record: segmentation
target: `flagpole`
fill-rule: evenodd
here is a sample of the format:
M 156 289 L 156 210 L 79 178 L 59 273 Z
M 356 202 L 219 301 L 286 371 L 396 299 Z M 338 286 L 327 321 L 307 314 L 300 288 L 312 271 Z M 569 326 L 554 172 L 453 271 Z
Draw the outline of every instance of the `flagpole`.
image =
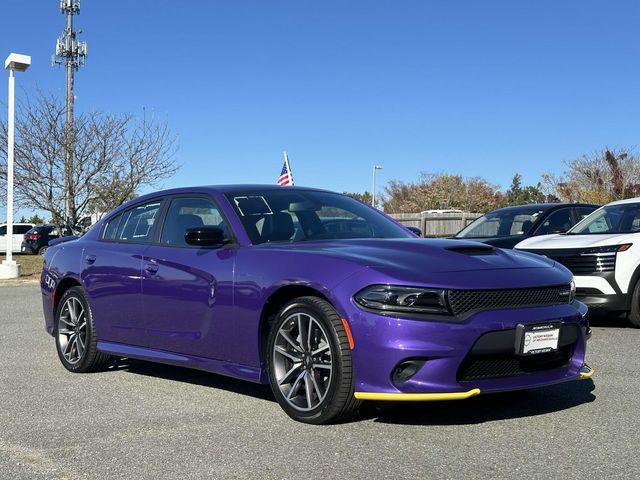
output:
M 286 151 L 283 152 L 284 156 L 284 159 L 287 169 L 291 183 L 291 186 L 295 185 L 294 184 L 293 176 L 292 174 L 291 167 L 290 167 L 288 155 Z

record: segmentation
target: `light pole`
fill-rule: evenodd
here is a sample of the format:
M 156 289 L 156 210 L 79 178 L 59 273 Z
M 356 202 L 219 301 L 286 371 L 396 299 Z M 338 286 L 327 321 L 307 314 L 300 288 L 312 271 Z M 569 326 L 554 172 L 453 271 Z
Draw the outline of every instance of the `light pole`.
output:
M 12 53 L 5 59 L 5 68 L 9 71 L 8 94 L 7 147 L 7 203 L 6 207 L 7 217 L 6 240 L 6 258 L 0 265 L 0 278 L 17 278 L 20 274 L 20 266 L 12 259 L 13 239 L 13 190 L 14 160 L 14 135 L 15 131 L 14 120 L 14 72 L 25 72 L 31 63 L 31 56 Z
M 383 167 L 379 165 L 375 164 L 373 166 L 373 173 L 372 194 L 372 206 L 376 208 L 376 174 L 377 170 L 381 170 Z

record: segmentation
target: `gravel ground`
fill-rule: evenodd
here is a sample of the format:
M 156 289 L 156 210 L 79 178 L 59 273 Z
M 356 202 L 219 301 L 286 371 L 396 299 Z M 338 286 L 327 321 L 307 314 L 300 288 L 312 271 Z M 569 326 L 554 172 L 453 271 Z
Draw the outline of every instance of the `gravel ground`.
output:
M 3 359 L 0 376 L 0 479 L 277 478 L 529 478 L 639 478 L 640 376 L 639 356 L 640 330 L 627 328 L 624 322 L 607 318 L 595 322 L 588 362 L 597 370 L 593 379 L 530 391 L 482 396 L 459 402 L 371 406 L 352 423 L 321 427 L 293 423 L 280 409 L 267 388 L 205 373 L 138 362 L 126 363 L 104 373 L 76 375 L 66 372 L 57 359 L 53 340 L 44 332 L 38 286 L 0 286 L 0 350 Z

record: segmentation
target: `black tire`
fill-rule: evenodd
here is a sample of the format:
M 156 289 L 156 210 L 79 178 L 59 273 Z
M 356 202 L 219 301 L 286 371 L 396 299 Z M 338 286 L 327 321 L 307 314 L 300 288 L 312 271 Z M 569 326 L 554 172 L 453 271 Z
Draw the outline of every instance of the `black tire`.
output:
M 58 355 L 61 362 L 66 369 L 75 373 L 83 373 L 103 370 L 111 360 L 111 356 L 97 351 L 97 344 L 98 340 L 91 310 L 84 288 L 77 286 L 68 289 L 62 296 L 55 313 L 54 324 L 54 334 Z M 67 304 L 71 302 L 78 302 L 84 310 L 85 325 L 84 332 L 76 330 L 72 334 L 61 333 L 61 325 L 65 326 L 67 330 L 73 330 L 72 326 L 66 322 L 70 320 Z M 76 335 L 84 333 L 84 348 L 81 355 L 76 341 L 77 361 L 72 361 L 65 356 L 67 345 L 73 353 L 73 342 L 67 341 L 73 337 L 74 333 Z
M 285 412 L 293 419 L 301 422 L 313 424 L 323 424 L 334 423 L 352 416 L 359 408 L 362 402 L 355 399 L 354 395 L 355 383 L 351 351 L 347 334 L 341 319 L 331 304 L 324 300 L 313 296 L 308 296 L 295 299 L 284 306 L 276 316 L 270 328 L 266 355 L 266 362 L 271 388 L 278 402 Z M 292 317 L 299 314 L 312 317 L 319 326 L 317 330 L 326 335 L 330 350 L 331 375 L 323 398 L 318 405 L 309 410 L 303 411 L 295 407 L 287 400 L 278 383 L 276 372 L 276 355 L 275 350 L 279 332 L 286 322 L 291 322 Z M 319 394 L 314 400 L 319 400 Z M 301 367 L 301 372 L 306 367 Z
M 48 248 L 48 246 L 47 245 L 40 247 L 37 251 L 37 255 L 44 255 Z
M 640 280 L 636 284 L 632 294 L 631 307 L 628 317 L 629 322 L 636 328 L 640 328 Z

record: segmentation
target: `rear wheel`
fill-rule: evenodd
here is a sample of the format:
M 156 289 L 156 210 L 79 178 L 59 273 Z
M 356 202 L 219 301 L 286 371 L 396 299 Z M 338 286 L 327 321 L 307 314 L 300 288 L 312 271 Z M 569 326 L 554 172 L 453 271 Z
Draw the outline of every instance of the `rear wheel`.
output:
M 46 245 L 41 247 L 37 250 L 37 254 L 40 255 L 44 255 L 48 248 L 48 246 Z
M 305 423 L 322 424 L 334 422 L 352 415 L 359 407 L 361 403 L 354 398 L 354 378 L 351 351 L 347 334 L 340 318 L 333 307 L 326 301 L 316 297 L 301 297 L 289 303 L 279 312 L 270 331 L 267 355 L 268 370 L 271 387 L 279 404 L 291 418 Z
M 81 287 L 72 287 L 63 294 L 56 311 L 54 333 L 58 355 L 62 364 L 67 370 L 78 373 L 100 370 L 109 362 L 111 356 L 97 351 L 97 337 L 90 307 L 84 291 Z

